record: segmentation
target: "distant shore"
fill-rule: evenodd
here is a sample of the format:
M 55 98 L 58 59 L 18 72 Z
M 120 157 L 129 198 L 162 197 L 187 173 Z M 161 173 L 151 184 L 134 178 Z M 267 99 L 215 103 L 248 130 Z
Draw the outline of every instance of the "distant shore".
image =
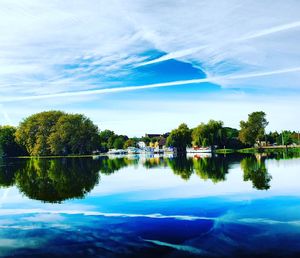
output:
M 296 145 L 298 146 L 267 146 L 258 148 L 254 148 L 234 149 L 217 149 L 213 152 L 216 154 L 232 154 L 236 153 L 245 154 L 266 153 L 275 153 L 288 151 L 295 152 L 299 152 L 300 154 L 300 145 Z M 26 156 L 6 157 L 7 158 L 28 159 L 33 158 L 91 158 L 97 156 L 102 156 L 104 157 L 109 155 L 106 153 L 101 153 L 99 154 L 75 155 L 68 155 L 62 156 L 64 155 L 46 156 Z

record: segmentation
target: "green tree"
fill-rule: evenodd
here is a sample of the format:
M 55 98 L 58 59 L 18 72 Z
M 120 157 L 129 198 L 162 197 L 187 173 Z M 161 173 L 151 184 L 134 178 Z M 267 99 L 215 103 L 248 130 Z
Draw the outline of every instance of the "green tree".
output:
M 90 154 L 99 147 L 100 143 L 98 133 L 98 126 L 94 125 L 92 121 L 83 115 L 79 114 L 63 114 L 58 120 L 52 129 L 52 133 L 48 136 L 47 143 L 52 155 L 84 154 Z
M 293 136 L 294 132 L 288 131 L 286 130 L 282 132 L 281 135 L 282 144 L 283 144 L 287 147 L 289 145 L 294 144 L 292 143 L 296 143 L 298 142 L 294 141 Z
M 240 149 L 244 147 L 244 144 L 240 141 L 238 137 L 240 131 L 234 128 L 227 127 L 223 127 L 222 132 L 222 141 L 220 145 L 220 146 L 224 146 L 227 148 L 236 149 Z
M 16 142 L 15 134 L 16 132 L 16 128 L 11 126 L 0 126 L 0 157 L 3 156 L 9 156 L 9 157 L 22 155 L 26 155 L 26 151 L 25 150 L 21 145 Z
M 123 137 L 119 137 L 115 138 L 115 139 L 113 143 L 113 147 L 116 149 L 122 149 L 125 143 L 125 141 Z
M 109 144 L 109 139 L 112 139 L 115 135 L 115 133 L 113 131 L 109 130 L 104 130 L 100 132 L 99 135 L 101 150 L 103 152 L 107 152 L 111 147 L 112 149 L 113 140 L 110 147 Z
M 125 141 L 123 148 L 125 149 L 129 147 L 135 147 L 136 146 L 136 142 L 132 139 L 127 139 L 129 140 Z
M 282 140 L 281 139 L 281 135 L 276 131 L 274 132 L 270 132 L 267 134 L 266 135 L 266 140 L 271 144 L 275 144 L 275 143 L 279 145 L 280 145 Z
M 185 153 L 186 151 L 186 147 L 191 145 L 192 138 L 191 135 L 191 131 L 186 124 L 182 123 L 177 129 L 172 130 L 170 134 L 167 138 L 166 144 L 168 145 L 166 146 L 171 146 L 176 148 L 178 153 Z
M 69 114 L 59 111 L 46 111 L 30 116 L 20 123 L 15 135 L 18 143 L 23 144 L 30 155 L 34 155 L 38 156 L 47 155 L 86 154 L 89 153 L 98 148 L 99 141 L 98 128 L 89 119 L 82 115 L 78 114 Z
M 48 138 L 53 131 L 53 127 L 57 122 L 59 118 L 66 113 L 59 111 L 47 111 L 32 115 L 27 118 L 21 122 L 16 132 L 16 136 L 17 142 L 25 147 L 27 151 L 30 155 L 51 155 L 50 148 L 48 142 Z
M 239 139 L 245 144 L 253 146 L 256 142 L 260 142 L 264 139 L 265 135 L 265 129 L 268 124 L 268 122 L 266 119 L 266 114 L 262 111 L 258 111 L 260 112 L 254 112 L 248 115 L 248 120 L 246 121 L 241 121 L 240 124 L 241 129 L 239 133 Z
M 211 146 L 213 149 L 215 145 L 219 145 L 222 141 L 222 134 L 223 122 L 221 121 L 210 120 L 207 124 L 202 123 L 193 130 L 192 135 L 193 143 L 198 146 L 204 146 L 202 147 Z

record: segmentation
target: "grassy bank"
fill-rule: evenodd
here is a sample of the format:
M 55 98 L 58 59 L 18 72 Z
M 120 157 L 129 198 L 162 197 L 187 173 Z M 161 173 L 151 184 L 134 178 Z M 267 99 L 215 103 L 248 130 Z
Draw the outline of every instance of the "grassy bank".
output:
M 290 152 L 300 153 L 300 148 L 298 147 L 287 147 L 289 148 L 283 147 L 278 147 L 270 148 L 272 147 L 268 147 L 266 148 L 249 148 L 238 150 L 239 153 L 275 153 Z
M 287 147 L 278 148 L 279 147 L 275 148 L 250 148 L 244 149 L 237 151 L 240 153 L 276 153 L 291 152 L 300 153 L 300 148 L 298 147 L 291 147 L 285 148 Z
M 247 148 L 235 150 L 236 149 L 219 149 L 215 150 L 215 153 L 218 154 L 226 154 L 237 153 L 246 154 L 265 153 L 278 153 L 289 152 L 300 153 L 300 147 L 287 147 L 289 148 L 283 147 L 273 147 L 275 148 L 269 147 L 265 147 L 267 148 Z
M 236 153 L 236 150 L 232 149 L 216 149 L 215 152 L 217 154 L 227 154 Z

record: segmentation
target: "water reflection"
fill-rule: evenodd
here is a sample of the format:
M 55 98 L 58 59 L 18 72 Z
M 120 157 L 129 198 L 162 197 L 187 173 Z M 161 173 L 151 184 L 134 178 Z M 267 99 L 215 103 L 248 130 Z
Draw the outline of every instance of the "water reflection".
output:
M 243 172 L 243 181 L 251 181 L 254 188 L 260 190 L 265 190 L 269 189 L 272 178 L 268 171 L 266 164 L 266 159 L 275 159 L 300 157 L 298 153 L 294 154 L 290 153 L 280 153 L 275 155 L 266 154 L 254 155 L 236 155 L 204 157 L 197 156 L 193 157 L 180 156 L 175 158 L 163 157 L 149 157 L 137 156 L 113 158 L 101 157 L 97 159 L 85 158 L 43 159 L 11 159 L 5 160 L 0 163 L 0 187 L 8 187 L 16 185 L 21 192 L 29 198 L 39 200 L 45 202 L 61 202 L 68 199 L 75 198 L 82 198 L 89 192 L 99 183 L 101 174 L 109 175 L 121 169 L 129 166 L 133 166 L 137 167 L 142 166 L 147 169 L 162 168 L 170 168 L 176 176 L 180 176 L 184 180 L 188 180 L 194 174 L 198 176 L 200 180 L 211 180 L 214 184 L 225 180 L 231 166 L 239 164 Z
M 248 180 L 252 181 L 253 187 L 260 190 L 266 190 L 270 188 L 270 182 L 272 178 L 272 177 L 268 172 L 265 162 L 265 157 L 260 156 L 256 157 L 255 156 L 251 156 L 249 157 L 245 157 L 241 162 L 241 167 L 244 173 L 243 178 L 244 176 L 244 181 L 248 181 Z
M 29 159 L 14 163 L 10 161 L 8 164 L 1 165 L 0 174 L 0 182 L 1 186 L 12 186 L 14 183 L 23 194 L 32 199 L 40 200 L 44 202 L 60 202 L 67 199 L 74 198 L 83 198 L 85 194 L 91 191 L 98 182 L 99 178 L 99 168 L 97 163 L 93 160 L 79 159 Z

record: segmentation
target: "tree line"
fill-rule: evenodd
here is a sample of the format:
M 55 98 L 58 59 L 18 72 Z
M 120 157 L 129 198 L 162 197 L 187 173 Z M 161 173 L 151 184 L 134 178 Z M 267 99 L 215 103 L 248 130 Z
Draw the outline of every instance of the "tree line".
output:
M 239 149 L 256 146 L 260 147 L 265 144 L 273 144 L 282 145 L 299 144 L 299 133 L 292 131 L 288 131 L 286 130 L 280 133 L 276 131 L 266 134 L 266 128 L 269 123 L 266 118 L 266 114 L 262 111 L 257 111 L 248 115 L 247 121 L 240 121 L 240 130 L 228 127 L 224 127 L 222 121 L 211 120 L 207 123 L 201 123 L 196 127 L 191 129 L 184 123 L 177 128 L 172 130 L 167 140 L 167 145 L 176 147 L 179 152 L 184 152 L 187 146 L 210 147 L 213 149 L 217 147 L 220 148 Z
M 160 141 L 162 137 L 129 137 L 125 135 L 119 135 L 110 130 L 106 130 L 100 131 L 98 127 L 88 118 L 81 114 L 70 114 L 60 111 L 45 111 L 30 116 L 24 119 L 17 127 L 9 126 L 0 126 L 0 156 L 12 156 L 31 155 L 29 156 L 78 155 L 91 154 L 96 151 L 99 152 L 106 152 L 111 148 L 119 149 L 137 146 L 138 142 L 142 141 L 147 145 L 153 146 Z M 179 153 L 184 152 L 188 146 L 214 147 L 222 148 L 239 149 L 252 146 L 256 144 L 260 146 L 263 141 L 273 144 L 283 145 L 299 144 L 299 133 L 289 131 L 277 132 L 270 132 L 266 134 L 265 129 L 268 124 L 265 113 L 261 111 L 248 114 L 248 121 L 240 121 L 240 130 L 224 126 L 222 121 L 211 120 L 207 123 L 201 123 L 196 127 L 191 129 L 184 123 L 177 128 L 172 130 L 164 142 L 168 146 L 175 147 Z

